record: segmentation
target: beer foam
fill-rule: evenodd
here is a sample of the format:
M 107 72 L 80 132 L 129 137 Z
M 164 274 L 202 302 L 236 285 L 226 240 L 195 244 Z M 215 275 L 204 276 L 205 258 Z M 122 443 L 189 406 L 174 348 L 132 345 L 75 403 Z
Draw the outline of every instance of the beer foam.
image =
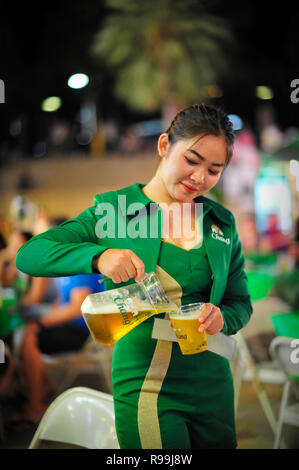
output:
M 81 306 L 81 312 L 87 314 L 96 314 L 119 313 L 119 310 L 115 304 L 113 303 L 103 305 L 93 301 L 88 297 L 83 301 L 83 302 Z
M 91 296 L 87 296 L 83 302 L 81 306 L 81 312 L 84 314 L 119 314 L 120 310 L 116 304 L 111 302 L 103 304 L 96 302 L 95 298 L 91 298 Z M 137 311 L 147 311 L 152 310 L 152 306 L 148 303 L 142 303 Z M 131 306 L 124 306 L 124 309 L 128 312 L 134 311 L 134 305 Z
M 198 319 L 199 314 L 201 313 L 199 309 L 198 312 L 195 313 L 193 312 L 189 314 L 188 313 L 174 314 L 169 314 L 170 319 L 177 320 L 194 320 Z

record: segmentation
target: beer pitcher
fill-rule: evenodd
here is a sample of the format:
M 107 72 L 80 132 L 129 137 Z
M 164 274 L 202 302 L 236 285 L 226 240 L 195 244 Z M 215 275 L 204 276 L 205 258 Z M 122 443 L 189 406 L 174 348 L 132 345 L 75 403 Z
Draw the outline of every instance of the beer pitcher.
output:
M 165 312 L 177 311 L 178 307 L 167 297 L 157 276 L 153 271 L 144 277 L 142 281 L 122 287 L 106 291 L 88 295 L 83 302 L 81 306 L 81 312 L 93 338 L 96 342 L 107 345 L 112 345 L 130 331 L 148 318 L 154 315 Z

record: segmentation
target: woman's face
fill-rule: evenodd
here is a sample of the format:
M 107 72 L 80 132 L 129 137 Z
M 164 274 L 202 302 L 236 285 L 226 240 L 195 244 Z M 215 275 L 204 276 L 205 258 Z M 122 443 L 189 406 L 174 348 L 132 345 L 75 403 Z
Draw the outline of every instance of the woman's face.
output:
M 162 158 L 160 172 L 162 180 L 171 198 L 176 201 L 183 202 L 190 202 L 195 198 L 206 193 L 215 186 L 219 179 L 224 168 L 227 156 L 227 145 L 224 136 L 207 135 L 187 140 L 181 140 L 170 146 L 168 140 L 168 134 L 162 134 L 159 139 L 158 146 L 159 153 Z

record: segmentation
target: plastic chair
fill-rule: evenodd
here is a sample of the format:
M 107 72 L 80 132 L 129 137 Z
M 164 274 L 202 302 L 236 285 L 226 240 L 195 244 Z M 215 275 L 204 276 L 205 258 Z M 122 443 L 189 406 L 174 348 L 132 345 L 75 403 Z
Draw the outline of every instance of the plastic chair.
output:
M 232 367 L 235 393 L 234 394 L 234 400 L 235 412 L 237 416 L 242 381 L 245 380 L 245 374 L 252 383 L 255 392 L 258 398 L 263 411 L 274 434 L 276 433 L 277 425 L 277 420 L 269 398 L 263 385 L 262 369 L 258 368 L 252 356 L 241 331 L 239 331 L 234 337 L 237 342 L 237 348 Z M 275 369 L 271 369 L 267 382 L 277 383 L 277 379 Z M 284 375 L 282 372 L 282 380 L 285 381 Z M 281 382 L 281 376 L 278 381 Z
M 62 376 L 57 380 L 58 384 L 54 397 L 58 396 L 64 391 L 72 386 L 77 378 L 82 374 L 93 375 L 99 376 L 101 380 L 104 378 L 105 384 L 105 391 L 112 394 L 112 388 L 111 367 L 112 363 L 113 347 L 105 346 L 96 343 L 89 337 L 83 348 L 79 351 L 68 353 L 64 353 L 52 355 L 42 355 L 43 361 L 50 373 L 54 374 L 62 370 Z
M 278 449 L 281 441 L 283 424 L 287 424 L 299 427 L 299 401 L 294 404 L 289 404 L 289 402 L 291 387 L 299 384 L 299 363 L 298 359 L 299 339 L 281 336 L 273 339 L 270 345 L 269 349 L 271 356 L 279 362 L 285 374 L 287 379 L 284 386 L 281 402 L 277 427 L 273 448 Z
M 113 399 L 112 395 L 107 394 L 99 391 L 84 387 L 75 387 L 68 390 L 63 393 L 53 401 L 45 413 L 38 427 L 30 444 L 29 449 L 38 449 L 41 440 L 54 441 L 60 443 L 70 444 L 90 449 L 119 449 L 115 428 Z

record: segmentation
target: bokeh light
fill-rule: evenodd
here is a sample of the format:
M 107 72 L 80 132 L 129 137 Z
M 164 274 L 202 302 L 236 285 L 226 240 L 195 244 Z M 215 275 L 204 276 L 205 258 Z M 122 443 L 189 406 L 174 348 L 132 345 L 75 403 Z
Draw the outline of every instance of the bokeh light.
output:
M 52 96 L 47 98 L 42 102 L 41 109 L 46 112 L 54 112 L 60 108 L 62 103 L 61 99 L 59 97 L 55 96 Z
M 71 88 L 75 89 L 79 89 L 84 87 L 88 85 L 89 81 L 89 77 L 85 74 L 81 73 L 76 73 L 78 74 L 74 74 L 68 78 L 68 86 Z
M 221 88 L 217 85 L 216 85 L 210 84 L 212 85 L 205 86 L 201 88 L 201 91 L 202 95 L 208 98 L 219 98 L 223 96 L 223 92 Z
M 257 86 L 255 90 L 255 93 L 258 98 L 262 100 L 269 100 L 273 98 L 274 94 L 271 88 L 270 88 L 266 86 Z
M 243 122 L 241 118 L 238 115 L 234 114 L 233 114 L 228 115 L 228 116 L 233 126 L 234 131 L 241 130 L 243 126 Z

